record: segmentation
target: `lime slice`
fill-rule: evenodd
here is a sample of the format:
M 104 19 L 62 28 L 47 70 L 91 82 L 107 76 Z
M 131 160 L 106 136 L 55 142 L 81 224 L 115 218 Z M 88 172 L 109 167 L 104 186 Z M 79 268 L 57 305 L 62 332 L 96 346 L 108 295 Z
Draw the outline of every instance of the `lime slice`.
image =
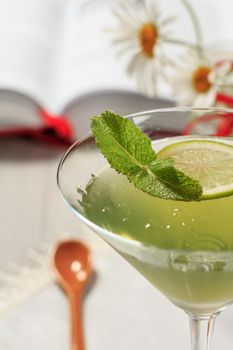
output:
M 158 159 L 170 157 L 174 160 L 174 166 L 192 178 L 199 181 L 203 189 L 202 199 L 210 199 L 228 196 L 233 194 L 233 146 L 220 141 L 198 140 L 192 140 L 190 141 L 183 141 L 171 144 L 158 152 L 157 155 Z

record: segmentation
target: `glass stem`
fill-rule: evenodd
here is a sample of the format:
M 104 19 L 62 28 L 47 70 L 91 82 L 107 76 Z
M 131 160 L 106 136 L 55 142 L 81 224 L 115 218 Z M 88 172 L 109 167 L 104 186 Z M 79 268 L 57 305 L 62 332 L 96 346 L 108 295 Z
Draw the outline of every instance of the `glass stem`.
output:
M 210 350 L 211 348 L 211 344 L 213 329 L 215 321 L 217 314 L 212 314 L 208 316 L 204 317 L 196 316 L 198 315 L 189 314 L 190 323 L 191 341 L 191 349 L 194 350 Z

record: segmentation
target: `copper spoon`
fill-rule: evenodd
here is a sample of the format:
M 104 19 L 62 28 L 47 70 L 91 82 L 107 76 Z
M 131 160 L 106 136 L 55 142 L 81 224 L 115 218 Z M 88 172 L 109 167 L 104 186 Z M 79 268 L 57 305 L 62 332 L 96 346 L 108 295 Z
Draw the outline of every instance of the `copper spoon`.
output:
M 85 289 L 90 279 L 92 272 L 92 267 L 90 261 L 90 251 L 82 242 L 72 240 L 60 242 L 55 248 L 54 257 L 53 261 L 58 282 L 67 294 L 71 309 L 71 340 L 72 350 L 85 350 L 84 341 L 84 337 L 82 323 L 82 300 Z

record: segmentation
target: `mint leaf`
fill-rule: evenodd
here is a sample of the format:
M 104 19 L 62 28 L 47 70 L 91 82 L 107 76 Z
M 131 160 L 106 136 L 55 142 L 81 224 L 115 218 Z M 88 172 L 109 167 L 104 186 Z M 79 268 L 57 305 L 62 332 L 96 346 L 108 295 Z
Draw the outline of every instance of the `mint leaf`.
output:
M 156 155 L 152 147 L 150 139 L 138 128 L 134 125 L 132 121 L 112 112 L 107 111 L 98 116 L 92 118 L 91 126 L 97 145 L 112 167 L 118 172 L 127 176 L 129 180 L 140 190 L 154 196 L 166 199 L 187 200 L 199 200 L 202 193 L 202 189 L 198 181 L 192 179 L 181 172 L 174 168 L 172 159 L 168 158 L 156 160 Z
M 152 148 L 150 139 L 144 134 L 129 120 L 111 112 L 106 112 L 101 114 L 101 117 L 93 117 L 91 126 L 96 142 L 98 146 L 113 168 L 119 172 L 127 175 L 134 171 L 134 167 L 142 167 L 150 164 L 155 158 L 155 154 Z
M 199 200 L 202 194 L 202 188 L 198 180 L 195 180 L 186 175 L 182 172 L 178 170 L 173 166 L 174 162 L 172 158 L 164 158 L 151 163 L 150 167 L 151 171 L 155 174 L 160 181 L 165 184 L 169 187 L 171 187 L 176 194 L 177 197 L 176 200 L 179 197 L 184 200 Z

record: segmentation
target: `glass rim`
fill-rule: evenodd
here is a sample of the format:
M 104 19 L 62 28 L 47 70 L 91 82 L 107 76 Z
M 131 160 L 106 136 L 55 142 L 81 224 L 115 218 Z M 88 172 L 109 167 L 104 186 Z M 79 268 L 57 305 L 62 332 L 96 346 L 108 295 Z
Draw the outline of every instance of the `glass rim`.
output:
M 126 115 L 126 117 L 131 118 L 135 117 L 144 116 L 147 114 L 157 113 L 170 112 L 185 112 L 192 111 L 196 112 L 201 111 L 206 112 L 211 111 L 227 113 L 233 113 L 233 107 L 227 107 L 218 106 L 214 107 L 172 107 L 160 108 L 148 110 L 143 111 L 129 114 Z
M 98 225 L 79 212 L 74 209 L 67 199 L 62 189 L 59 178 L 62 167 L 68 157 L 78 144 L 82 144 L 83 142 L 87 140 L 91 137 L 92 133 L 93 132 L 89 131 L 73 143 L 62 156 L 60 160 L 57 168 L 56 179 L 59 190 L 65 202 L 72 210 L 79 219 L 96 232 L 100 231 L 104 236 L 111 238 L 120 242 L 128 244 L 130 239 L 128 239 L 104 228 Z M 207 255 L 215 256 L 215 255 L 219 258 L 220 255 L 223 259 L 229 258 L 233 259 L 233 255 L 231 250 L 220 251 L 214 250 L 200 250 L 176 249 L 166 249 L 160 248 L 154 245 L 141 242 L 131 238 L 130 244 L 139 249 L 147 249 L 151 251 L 151 247 L 157 253 L 164 254 L 164 252 L 174 252 L 178 254 L 182 254 L 187 253 L 189 256 L 194 254 L 195 255 L 199 253 Z M 125 117 L 130 118 L 139 117 L 154 113 L 175 112 L 201 111 L 206 112 L 211 111 L 227 113 L 233 113 L 233 108 L 217 107 L 205 107 L 201 108 L 195 107 L 170 107 L 168 108 L 162 108 L 143 111 L 125 115 Z
M 233 113 L 233 107 L 167 107 L 165 108 L 161 108 L 148 110 L 144 110 L 139 112 L 127 114 L 123 117 L 131 118 L 144 116 L 148 114 L 156 113 L 173 112 L 180 112 L 197 111 L 195 112 L 201 111 L 206 112 L 210 111 L 228 113 Z M 85 141 L 92 135 L 92 131 L 90 130 L 82 136 L 80 137 L 70 145 L 63 155 L 59 163 L 58 169 L 60 165 L 60 162 L 61 164 L 63 157 L 65 161 L 65 158 L 68 154 L 76 145 Z

